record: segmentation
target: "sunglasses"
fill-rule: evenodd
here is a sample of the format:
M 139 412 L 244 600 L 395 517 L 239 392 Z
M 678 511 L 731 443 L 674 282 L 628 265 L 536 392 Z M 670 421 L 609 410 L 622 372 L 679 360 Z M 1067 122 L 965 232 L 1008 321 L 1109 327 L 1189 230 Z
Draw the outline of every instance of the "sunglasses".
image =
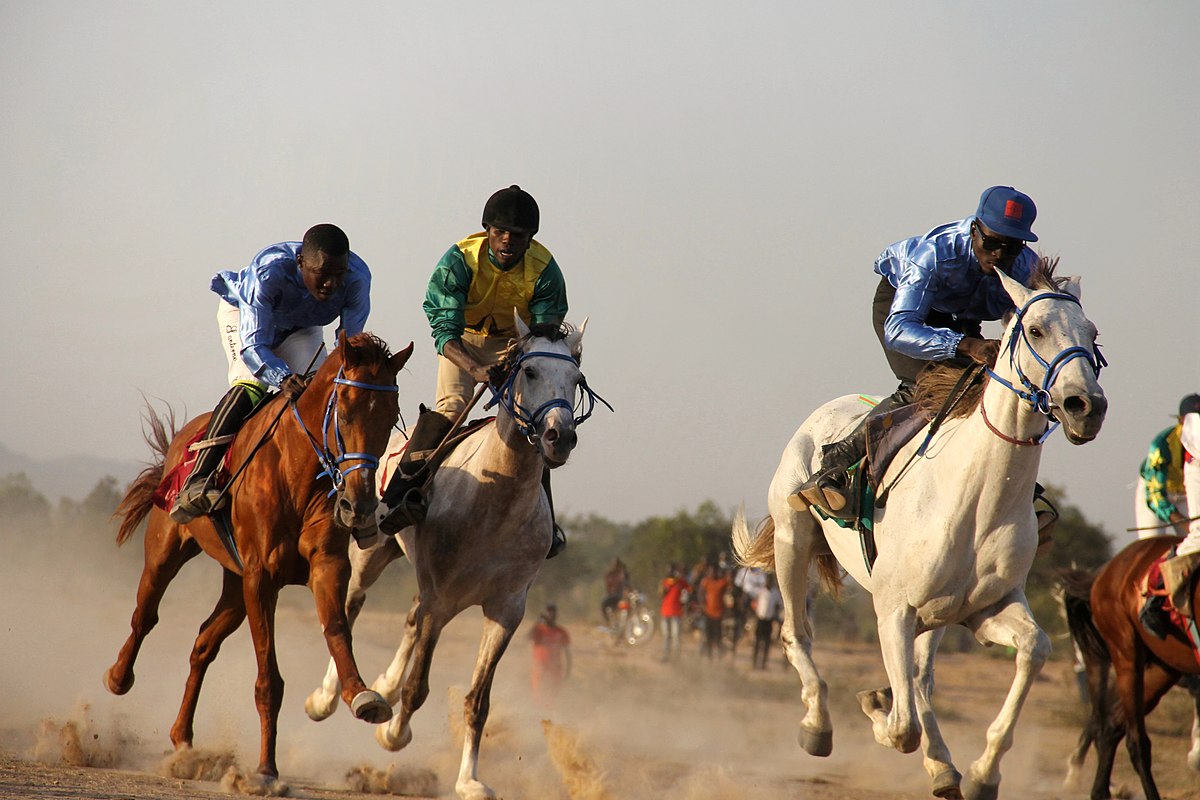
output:
M 1020 253 L 1026 246 L 1025 241 L 1007 239 L 988 235 L 983 233 L 982 229 L 976 226 L 975 230 L 979 233 L 981 240 L 981 248 L 989 252 L 1002 251 L 1007 255 L 1015 255 Z

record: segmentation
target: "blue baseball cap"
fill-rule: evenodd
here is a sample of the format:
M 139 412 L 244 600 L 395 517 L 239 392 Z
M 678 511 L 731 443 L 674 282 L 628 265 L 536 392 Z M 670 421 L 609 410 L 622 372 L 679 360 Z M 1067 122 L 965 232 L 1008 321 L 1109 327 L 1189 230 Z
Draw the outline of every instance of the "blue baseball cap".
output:
M 1037 213 L 1035 204 L 1029 196 L 1009 186 L 994 186 L 985 190 L 981 197 L 976 218 L 997 235 L 1029 242 L 1037 242 L 1039 237 L 1030 230 Z

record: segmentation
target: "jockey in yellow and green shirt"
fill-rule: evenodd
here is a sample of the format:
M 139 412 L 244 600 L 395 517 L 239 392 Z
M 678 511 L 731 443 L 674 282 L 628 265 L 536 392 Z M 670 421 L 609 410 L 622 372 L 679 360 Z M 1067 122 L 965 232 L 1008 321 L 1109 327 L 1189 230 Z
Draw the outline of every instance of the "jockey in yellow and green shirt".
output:
M 401 514 L 391 513 L 379 525 L 384 532 L 393 533 L 424 515 L 424 498 L 419 496 L 417 479 L 426 458 L 447 435 L 471 399 L 476 385 L 489 381 L 489 373 L 516 334 L 514 309 L 528 327 L 560 326 L 568 311 L 566 287 L 562 273 L 550 250 L 533 238 L 540 226 L 540 211 L 534 198 L 515 184 L 494 193 L 486 202 L 482 218 L 483 231 L 471 235 L 451 246 L 439 261 L 429 281 L 423 306 L 429 322 L 439 360 L 435 409 L 422 410 L 396 474 L 383 495 L 384 503 Z M 561 532 L 556 525 L 552 556 L 562 548 Z M 548 470 L 542 480 L 549 498 Z

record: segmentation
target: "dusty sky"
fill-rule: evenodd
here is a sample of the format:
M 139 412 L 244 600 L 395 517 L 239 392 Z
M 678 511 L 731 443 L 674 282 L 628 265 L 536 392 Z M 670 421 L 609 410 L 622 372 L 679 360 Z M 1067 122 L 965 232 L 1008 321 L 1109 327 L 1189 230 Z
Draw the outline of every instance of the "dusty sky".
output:
M 327 220 L 341 225 L 374 272 L 372 330 L 397 347 L 415 339 L 420 348 L 400 386 L 405 414 L 432 398 L 436 362 L 419 302 L 432 267 L 448 245 L 477 229 L 483 201 L 493 190 L 516 182 L 542 205 L 541 241 L 555 253 L 568 280 L 573 322 L 590 316 L 584 364 L 589 380 L 618 410 L 587 422 L 571 465 L 555 475 L 560 507 L 626 521 L 692 507 L 708 497 L 728 509 L 744 498 L 752 515 L 764 513 L 766 488 L 788 437 L 815 406 L 840 393 L 890 391 L 894 383 L 869 325 L 873 260 L 887 244 L 973 212 L 983 187 L 1012 183 L 1036 199 L 1041 250 L 1062 257 L 1062 271 L 1083 276 L 1085 310 L 1098 325 L 1110 368 L 1101 376 L 1112 407 L 1100 439 L 1077 449 L 1057 435 L 1046 446 L 1041 474 L 1113 534 L 1132 525 L 1131 492 L 1138 462 L 1185 392 L 1199 390 L 1194 249 L 1200 179 L 1197 155 L 1200 7 L 1188 2 L 1091 2 L 978 4 L 758 3 L 315 3 L 1 2 L 0 6 L 0 206 L 6 285 L 0 304 L 8 329 L 0 443 L 36 457 L 90 454 L 142 459 L 139 412 L 143 392 L 192 415 L 209 409 L 224 389 L 224 362 L 215 329 L 211 274 L 244 266 L 257 250 Z

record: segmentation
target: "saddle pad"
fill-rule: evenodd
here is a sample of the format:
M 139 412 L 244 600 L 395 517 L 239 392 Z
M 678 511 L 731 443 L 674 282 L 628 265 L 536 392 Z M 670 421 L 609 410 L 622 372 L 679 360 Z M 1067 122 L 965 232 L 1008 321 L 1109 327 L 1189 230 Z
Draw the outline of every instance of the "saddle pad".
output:
M 931 422 L 916 404 L 908 404 L 867 419 L 867 448 L 869 469 L 868 478 L 873 490 L 877 492 L 884 476 L 896 454 Z
M 207 434 L 207 429 L 202 429 L 186 442 L 184 458 L 165 474 L 152 495 L 152 503 L 164 511 L 169 511 L 180 491 L 193 471 L 199 452 L 191 449 L 192 445 L 204 439 Z M 232 442 L 213 477 L 214 485 L 220 488 L 226 484 L 231 473 L 229 465 L 232 448 Z

